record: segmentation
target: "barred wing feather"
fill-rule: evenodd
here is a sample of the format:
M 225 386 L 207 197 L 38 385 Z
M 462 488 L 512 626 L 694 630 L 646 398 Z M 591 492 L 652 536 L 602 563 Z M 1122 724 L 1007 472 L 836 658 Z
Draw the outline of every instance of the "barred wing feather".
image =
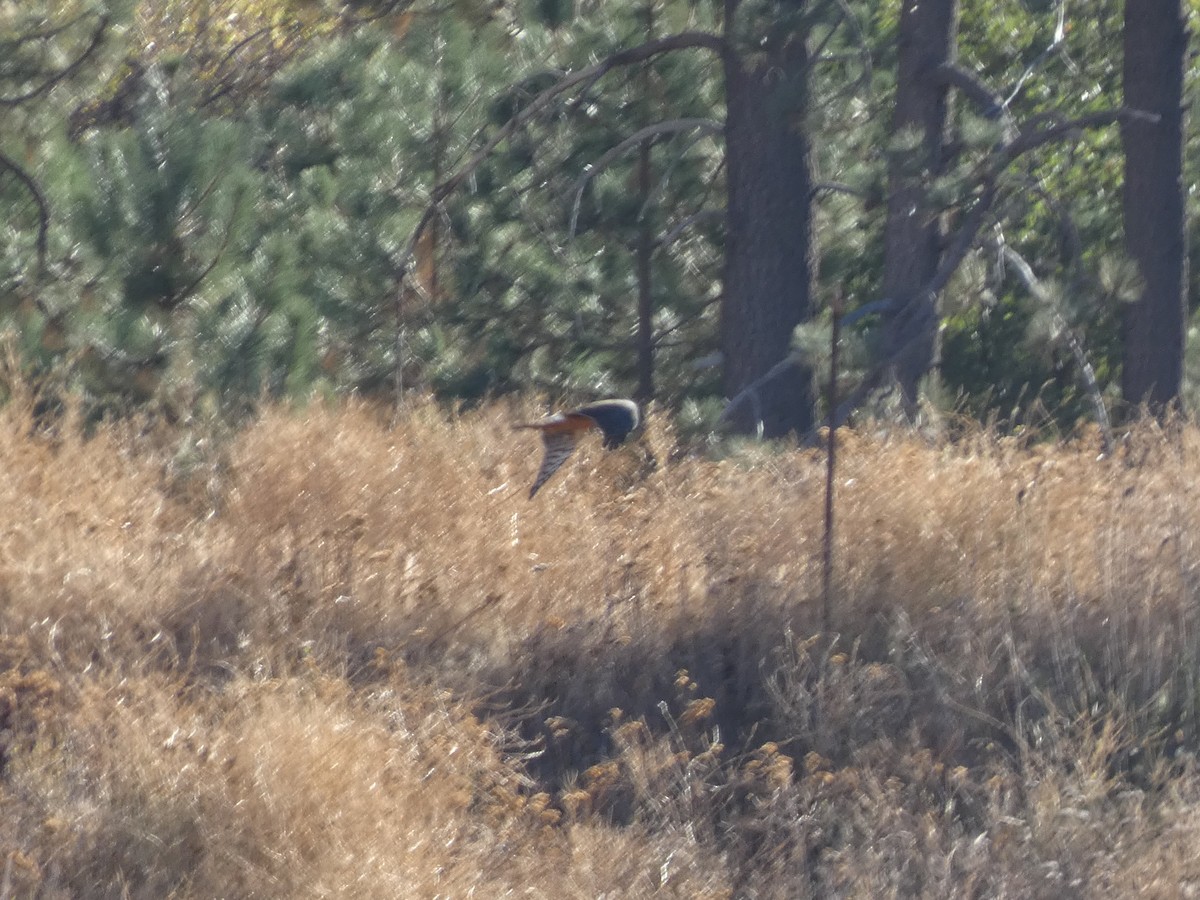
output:
M 622 399 L 611 399 L 594 402 L 570 411 L 559 413 L 536 422 L 514 425 L 518 429 L 536 429 L 541 431 L 544 448 L 543 462 L 529 494 L 531 500 L 547 480 L 551 477 L 573 452 L 581 435 L 597 427 L 602 432 L 604 448 L 612 449 L 621 444 L 639 424 L 639 409 L 634 401 Z
M 528 496 L 532 499 L 545 482 L 551 477 L 573 452 L 576 446 L 576 435 L 571 431 L 556 431 L 544 430 L 543 434 L 544 452 L 542 463 L 537 476 Z

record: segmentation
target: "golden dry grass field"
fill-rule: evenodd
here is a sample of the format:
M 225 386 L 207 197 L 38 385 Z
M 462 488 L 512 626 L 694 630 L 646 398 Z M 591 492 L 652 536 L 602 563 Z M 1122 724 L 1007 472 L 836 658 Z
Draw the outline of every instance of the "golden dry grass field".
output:
M 841 433 L 833 634 L 820 630 L 823 456 L 810 450 L 747 448 L 717 460 L 674 453 L 664 421 L 652 417 L 642 444 L 606 454 L 592 441 L 529 503 L 539 452 L 535 435 L 508 429 L 514 410 L 500 405 L 455 418 L 421 405 L 394 426 L 365 406 L 268 411 L 237 435 L 188 448 L 181 432 L 106 425 L 84 440 L 69 426 L 47 435 L 13 402 L 0 415 L 0 897 L 799 898 L 804 897 L 1188 897 L 1200 890 L 1200 726 L 1200 431 L 1136 429 L 1104 460 L 1093 442 L 1028 448 L 979 434 L 951 444 Z

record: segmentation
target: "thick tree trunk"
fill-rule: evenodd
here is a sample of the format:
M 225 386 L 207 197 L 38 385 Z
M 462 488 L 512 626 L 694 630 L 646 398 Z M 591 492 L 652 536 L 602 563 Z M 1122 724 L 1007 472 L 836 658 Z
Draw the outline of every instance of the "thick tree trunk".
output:
M 721 331 L 726 396 L 734 397 L 788 357 L 794 327 L 809 317 L 814 270 L 811 207 L 812 180 L 809 141 L 804 129 L 810 63 L 804 35 L 788 29 L 774 28 L 749 62 L 733 44 L 734 23 L 739 0 L 725 0 L 726 33 L 732 43 L 724 58 L 727 110 L 726 124 L 727 222 Z M 804 435 L 813 425 L 812 375 L 807 366 L 789 366 L 763 382 L 728 418 L 735 430 L 775 437 L 793 431 Z
M 954 60 L 958 0 L 903 0 L 899 28 L 896 96 L 891 133 L 901 148 L 890 156 L 888 205 L 885 229 L 883 293 L 906 312 L 888 320 L 884 350 L 890 355 L 906 347 L 897 359 L 894 372 L 909 414 L 915 412 L 919 381 L 937 362 L 937 296 L 917 292 L 934 277 L 940 260 L 942 232 L 938 211 L 930 206 L 928 194 L 931 183 L 943 168 L 949 101 L 948 85 L 938 75 L 938 67 Z
M 1138 266 L 1144 284 L 1140 298 L 1124 310 L 1122 396 L 1131 405 L 1145 402 L 1158 411 L 1179 396 L 1182 381 L 1186 311 L 1186 259 L 1182 169 L 1183 135 L 1182 91 L 1187 35 L 1180 0 L 1142 0 L 1126 3 L 1124 26 L 1124 105 L 1160 115 L 1160 122 L 1125 121 L 1121 127 L 1125 151 L 1124 218 L 1126 250 Z

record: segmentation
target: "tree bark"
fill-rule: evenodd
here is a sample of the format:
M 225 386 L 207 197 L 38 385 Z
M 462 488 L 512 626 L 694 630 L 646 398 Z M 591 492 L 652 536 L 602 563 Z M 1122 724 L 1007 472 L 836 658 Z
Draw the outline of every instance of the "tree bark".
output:
M 810 146 L 803 122 L 808 102 L 809 57 L 804 34 L 785 26 L 768 28 L 765 42 L 754 47 L 753 55 L 742 53 L 733 35 L 740 0 L 726 0 L 724 67 L 727 114 L 725 127 L 727 182 L 726 238 L 721 333 L 726 397 L 733 397 L 788 357 L 794 328 L 809 317 L 814 270 L 811 207 L 812 180 Z M 776 438 L 793 431 L 803 436 L 813 424 L 812 370 L 799 364 L 785 367 L 755 390 L 754 402 L 742 404 L 729 418 L 733 430 Z M 804 4 L 790 3 L 792 11 Z
M 1182 86 L 1188 39 L 1180 0 L 1141 0 L 1126 3 L 1124 23 L 1124 105 L 1159 115 L 1158 123 L 1130 120 L 1121 122 L 1126 163 L 1123 202 L 1126 250 L 1139 268 L 1143 284 L 1139 299 L 1124 310 L 1122 393 L 1128 404 L 1147 403 L 1154 411 L 1161 411 L 1181 394 L 1186 323 L 1186 255 L 1182 165 L 1183 143 Z
M 923 290 L 938 270 L 943 238 L 939 212 L 930 205 L 928 193 L 933 180 L 941 173 L 945 160 L 946 131 L 949 108 L 949 86 L 938 68 L 954 60 L 958 0 L 903 0 L 900 14 L 896 97 L 890 135 L 904 147 L 893 152 L 889 160 L 889 188 L 884 240 L 883 292 L 907 314 L 889 317 L 884 345 L 885 355 L 906 347 L 895 363 L 895 374 L 908 414 L 915 414 L 918 383 L 937 363 L 937 295 Z
M 654 397 L 654 350 L 653 317 L 654 312 L 652 259 L 654 247 L 650 220 L 648 212 L 639 225 L 636 245 L 637 311 L 636 342 L 637 362 L 637 386 L 634 397 L 641 403 L 648 403 Z M 651 142 L 648 138 L 639 148 L 638 161 L 638 184 L 639 196 L 644 204 L 652 188 L 652 171 Z
M 637 166 L 638 196 L 643 213 L 639 224 L 635 251 L 637 287 L 637 324 L 636 328 L 637 386 L 634 396 L 639 403 L 648 404 L 654 397 L 653 272 L 654 233 L 649 207 L 649 199 L 652 188 L 652 155 L 653 139 L 648 137 L 639 144 Z M 648 2 L 644 10 L 647 40 L 653 40 L 655 27 L 655 11 L 653 2 Z M 641 86 L 648 103 L 652 93 L 649 66 L 642 70 Z

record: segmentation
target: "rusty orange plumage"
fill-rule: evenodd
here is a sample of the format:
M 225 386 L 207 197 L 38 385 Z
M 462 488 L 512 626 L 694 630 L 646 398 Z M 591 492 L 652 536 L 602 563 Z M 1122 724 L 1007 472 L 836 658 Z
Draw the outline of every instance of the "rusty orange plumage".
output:
M 619 446 L 639 424 L 640 417 L 637 403 L 626 399 L 609 399 L 585 405 L 535 422 L 519 424 L 513 427 L 520 429 L 536 429 L 541 431 L 544 450 L 542 463 L 529 495 L 530 500 L 573 452 L 580 438 L 589 431 L 597 428 L 602 432 L 604 448 L 611 449 Z

